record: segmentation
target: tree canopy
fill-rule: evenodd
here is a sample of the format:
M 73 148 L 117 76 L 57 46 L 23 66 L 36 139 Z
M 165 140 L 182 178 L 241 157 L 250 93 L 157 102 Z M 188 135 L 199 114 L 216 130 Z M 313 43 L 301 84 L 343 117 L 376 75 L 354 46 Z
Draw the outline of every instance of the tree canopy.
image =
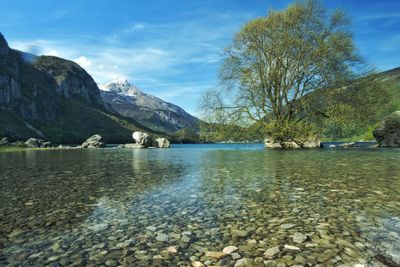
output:
M 315 113 L 307 103 L 305 96 L 317 90 L 334 86 L 342 83 L 352 76 L 354 68 L 360 61 L 355 51 L 352 36 L 349 30 L 350 21 L 342 11 L 327 12 L 316 0 L 296 2 L 283 11 L 270 10 L 265 17 L 261 17 L 248 22 L 235 36 L 231 45 L 224 49 L 224 59 L 220 72 L 220 87 L 210 90 L 203 95 L 201 102 L 201 108 L 209 122 L 225 125 L 238 125 L 244 127 L 252 125 L 256 122 L 273 125 L 271 131 L 276 132 L 289 126 L 294 129 L 305 122 L 307 118 Z M 283 132 L 279 138 L 290 139 L 299 130 Z

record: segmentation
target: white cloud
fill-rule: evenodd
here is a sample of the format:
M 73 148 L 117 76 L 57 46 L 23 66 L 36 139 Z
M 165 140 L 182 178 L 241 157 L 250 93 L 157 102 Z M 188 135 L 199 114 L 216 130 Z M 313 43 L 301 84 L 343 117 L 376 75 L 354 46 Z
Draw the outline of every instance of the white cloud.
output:
M 368 20 L 383 19 L 388 19 L 399 18 L 400 16 L 400 12 L 395 12 L 391 13 L 386 13 L 370 14 L 365 16 L 361 16 L 355 19 L 358 21 Z
M 145 24 L 141 23 L 136 23 L 138 24 L 133 24 L 127 27 L 128 28 L 124 31 L 129 32 L 133 32 L 143 30 L 145 28 Z
M 75 61 L 88 71 L 97 83 L 106 83 L 112 80 L 121 79 L 128 79 L 144 91 L 155 95 L 170 102 L 181 105 L 184 109 L 194 112 L 193 108 L 196 104 L 196 100 L 203 91 L 215 84 L 215 73 L 221 59 L 221 53 L 223 46 L 229 43 L 234 33 L 242 23 L 250 18 L 249 14 L 232 16 L 228 15 L 221 16 L 202 16 L 198 19 L 189 21 L 154 24 L 146 23 L 134 23 L 103 36 L 68 36 L 64 38 L 41 40 L 10 41 L 11 46 L 24 51 L 33 51 L 37 54 L 50 54 Z M 140 39 L 136 32 L 140 30 Z
M 56 50 L 49 50 L 49 51 L 44 53 L 44 55 L 53 56 L 55 56 L 60 57 L 60 53 Z
M 81 66 L 81 67 L 86 68 L 90 67 L 92 64 L 93 63 L 84 56 L 79 56 L 81 57 L 76 58 L 74 61 Z

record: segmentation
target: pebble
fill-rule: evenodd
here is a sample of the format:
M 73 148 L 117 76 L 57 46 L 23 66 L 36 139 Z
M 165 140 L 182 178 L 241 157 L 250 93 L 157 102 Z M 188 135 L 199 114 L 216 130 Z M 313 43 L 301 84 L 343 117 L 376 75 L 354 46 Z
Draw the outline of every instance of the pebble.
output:
M 157 229 L 157 227 L 153 226 L 150 226 L 146 227 L 146 230 L 153 232 L 155 232 Z
M 105 263 L 106 266 L 112 267 L 117 266 L 117 263 L 113 260 L 107 260 Z
M 249 266 L 250 261 L 248 259 L 244 258 L 242 259 L 240 259 L 236 261 L 234 267 L 242 267 Z
M 295 246 L 289 245 L 285 244 L 287 245 L 284 245 L 284 248 L 290 250 L 299 251 L 300 249 L 300 248 Z
M 106 230 L 109 226 L 109 224 L 107 223 L 102 223 L 94 225 L 88 227 L 89 230 L 94 232 L 98 232 Z
M 195 262 L 191 262 L 191 266 L 194 267 L 204 267 L 205 266 L 202 262 L 198 261 L 193 261 Z
M 276 247 L 272 247 L 268 249 L 264 252 L 264 256 L 267 258 L 271 258 L 273 257 L 280 252 L 280 247 L 278 246 L 274 246 Z
M 290 229 L 296 226 L 294 225 L 296 224 L 292 224 L 288 223 L 290 224 L 284 224 L 280 225 L 281 228 L 286 229 Z
M 185 235 L 183 235 L 180 240 L 185 243 L 189 243 L 191 239 L 191 238 Z
M 167 251 L 172 254 L 176 254 L 177 253 L 177 249 L 176 246 L 171 246 L 167 248 Z
M 232 232 L 234 236 L 242 237 L 246 237 L 250 235 L 250 231 L 244 230 L 235 230 Z
M 223 249 L 223 253 L 228 254 L 230 254 L 237 251 L 238 249 L 238 247 L 234 246 L 228 246 Z
M 156 236 L 156 240 L 161 242 L 165 242 L 169 240 L 169 236 L 165 234 L 161 233 L 162 234 L 159 234 Z
M 233 260 L 237 260 L 237 259 L 241 258 L 241 255 L 238 253 L 234 253 L 230 254 L 230 255 Z
M 293 236 L 293 242 L 300 244 L 304 242 L 307 238 L 307 236 L 299 232 L 296 232 Z
M 206 257 L 215 258 L 213 259 L 218 259 L 218 260 L 223 258 L 227 255 L 225 253 L 216 251 L 217 252 L 211 251 L 207 251 L 205 254 Z

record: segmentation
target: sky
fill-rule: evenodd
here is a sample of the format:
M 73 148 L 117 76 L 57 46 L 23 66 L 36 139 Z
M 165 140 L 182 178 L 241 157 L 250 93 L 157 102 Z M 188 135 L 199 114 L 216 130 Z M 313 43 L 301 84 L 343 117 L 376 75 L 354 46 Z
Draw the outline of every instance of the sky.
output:
M 190 113 L 196 116 L 199 98 L 207 89 L 218 86 L 218 72 L 222 58 L 222 51 L 225 46 L 229 45 L 235 33 L 247 22 L 255 18 L 266 15 L 269 9 L 283 9 L 293 1 L 286 0 L 113 0 L 71 0 L 65 1 L 43 0 L 0 0 L 0 29 L 12 48 L 40 55 L 53 55 L 75 61 L 87 70 L 97 83 L 105 83 L 116 80 L 126 79 L 143 91 L 180 106 Z M 352 21 L 351 29 L 359 54 L 378 71 L 400 67 L 400 0 L 324 0 L 320 1 L 329 9 L 341 8 L 346 11 Z

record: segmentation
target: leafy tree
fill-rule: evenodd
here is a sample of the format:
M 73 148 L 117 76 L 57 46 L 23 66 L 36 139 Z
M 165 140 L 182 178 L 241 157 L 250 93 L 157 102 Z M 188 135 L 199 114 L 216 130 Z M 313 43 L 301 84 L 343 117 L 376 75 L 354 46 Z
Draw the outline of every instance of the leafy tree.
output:
M 207 91 L 201 100 L 201 108 L 209 122 L 227 125 L 236 125 L 244 127 L 248 127 L 256 122 L 264 124 L 268 135 L 274 133 L 276 138 L 285 139 L 291 139 L 300 134 L 306 135 L 313 131 L 308 122 L 308 118 L 317 113 L 311 110 L 304 96 L 316 90 L 339 84 L 352 76 L 352 71 L 360 61 L 356 54 L 351 34 L 348 30 L 349 21 L 343 12 L 338 10 L 330 14 L 316 1 L 310 0 L 293 3 L 286 10 L 280 11 L 270 10 L 267 15 L 249 22 L 236 34 L 231 45 L 225 49 L 225 58 L 220 73 L 221 87 Z

